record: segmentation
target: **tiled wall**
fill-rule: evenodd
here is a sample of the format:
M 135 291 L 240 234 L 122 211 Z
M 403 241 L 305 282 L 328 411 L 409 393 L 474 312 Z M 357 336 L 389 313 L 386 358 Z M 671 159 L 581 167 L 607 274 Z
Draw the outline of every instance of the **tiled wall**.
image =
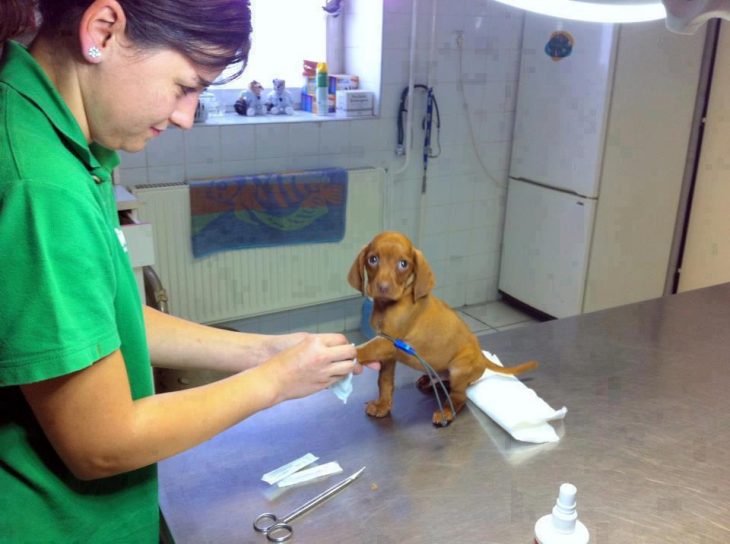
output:
M 422 158 L 422 131 L 420 127 L 425 102 L 422 92 L 412 102 L 415 113 L 413 154 L 409 168 L 401 175 L 392 175 L 404 161 L 395 155 L 397 110 L 401 91 L 407 85 L 411 19 L 411 0 L 385 0 L 383 4 L 382 88 L 379 119 L 298 123 L 216 126 L 198 125 L 190 131 L 170 130 L 149 144 L 145 152 L 122 155 L 121 181 L 126 184 L 161 182 L 271 171 L 292 168 L 383 166 L 386 170 L 389 196 L 387 227 L 407 232 L 425 253 L 437 277 L 436 294 L 455 307 L 496 299 L 505 196 L 522 26 L 522 13 L 490 0 L 436 0 L 437 10 L 433 84 L 441 115 L 441 156 L 429 161 L 427 194 L 421 198 Z M 426 83 L 431 23 L 431 0 L 420 0 L 418 14 L 418 45 L 415 64 L 417 83 Z M 463 79 L 469 112 L 468 118 L 458 84 Z M 463 36 L 462 77 L 457 44 L 458 35 Z M 423 222 L 419 240 L 419 216 Z

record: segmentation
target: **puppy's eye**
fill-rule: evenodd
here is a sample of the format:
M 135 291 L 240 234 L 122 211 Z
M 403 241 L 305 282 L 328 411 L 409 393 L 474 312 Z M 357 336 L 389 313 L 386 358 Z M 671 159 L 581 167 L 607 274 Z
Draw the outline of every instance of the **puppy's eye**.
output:
M 373 266 L 378 264 L 379 259 L 377 255 L 372 255 L 368 257 L 368 263 Z
M 409 264 L 408 261 L 404 260 L 400 260 L 398 264 L 398 268 L 402 271 L 407 269 Z

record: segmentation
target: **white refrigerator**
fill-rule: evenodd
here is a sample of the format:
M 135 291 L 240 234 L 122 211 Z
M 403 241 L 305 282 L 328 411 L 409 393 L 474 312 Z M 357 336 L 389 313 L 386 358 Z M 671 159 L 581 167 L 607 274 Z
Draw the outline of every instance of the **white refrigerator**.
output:
M 528 13 L 525 17 L 499 281 L 499 291 L 552 317 L 564 317 L 663 295 L 665 282 L 694 111 L 703 44 L 701 37 L 673 39 L 661 24 L 633 27 L 562 20 Z M 657 225 L 646 215 L 663 214 Z M 648 225 L 643 233 L 633 230 Z M 646 239 L 637 245 L 639 235 Z

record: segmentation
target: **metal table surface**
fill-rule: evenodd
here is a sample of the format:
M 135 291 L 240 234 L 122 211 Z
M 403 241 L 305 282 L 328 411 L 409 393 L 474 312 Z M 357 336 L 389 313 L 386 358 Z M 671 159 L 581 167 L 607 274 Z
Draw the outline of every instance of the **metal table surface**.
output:
M 368 467 L 361 477 L 336 496 L 293 522 L 295 543 L 495 543 L 512 544 L 532 542 L 534 521 L 551 511 L 562 481 L 578 486 L 578 517 L 589 527 L 592 543 L 729 543 L 730 534 L 730 283 L 641 303 L 483 336 L 482 344 L 509 365 L 535 357 L 542 365 L 525 382 L 553 407 L 568 406 L 567 418 L 557 426 L 562 438 L 557 444 L 529 445 L 518 443 L 470 404 L 448 428 L 435 428 L 430 421 L 435 399 L 415 389 L 417 373 L 399 364 L 392 417 L 374 420 L 365 415 L 363 403 L 376 397 L 376 373 L 368 370 L 354 381 L 354 392 L 345 406 L 327 391 L 259 413 L 200 446 L 160 463 L 160 504 L 176 543 L 268 542 L 252 529 L 252 521 L 265 510 L 283 515 L 362 466 Z M 344 472 L 318 482 L 281 490 L 261 482 L 261 475 L 310 451 L 323 462 L 338 461 Z

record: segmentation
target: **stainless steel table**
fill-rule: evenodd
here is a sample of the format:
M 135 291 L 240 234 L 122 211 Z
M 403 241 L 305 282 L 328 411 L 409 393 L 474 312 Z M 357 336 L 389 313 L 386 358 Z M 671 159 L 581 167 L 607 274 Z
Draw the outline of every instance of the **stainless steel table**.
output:
M 416 372 L 400 366 L 392 417 L 379 420 L 366 417 L 362 403 L 376 396 L 376 374 L 370 370 L 355 379 L 355 390 L 345 406 L 329 392 L 283 404 L 255 416 L 202 445 L 160 464 L 160 504 L 175 540 L 180 543 L 267 542 L 251 528 L 254 518 L 263 511 L 285 514 L 365 464 L 365 474 L 338 495 L 294 522 L 294 542 L 311 544 L 342 543 L 530 543 L 535 521 L 552 509 L 560 483 L 568 481 L 577 485 L 579 517 L 589 528 L 592 543 L 723 543 L 730 541 L 730 284 L 581 316 L 537 324 L 482 337 L 482 344 L 508 365 L 533 357 L 543 364 L 526 382 L 556 409 L 566 404 L 569 414 L 559 426 L 560 443 L 534 446 L 518 443 L 471 405 L 447 429 L 434 428 L 430 421 L 435 400 L 415 389 Z M 338 461 L 345 471 L 323 481 L 281 491 L 260 481 L 262 474 L 310 451 L 322 462 Z

